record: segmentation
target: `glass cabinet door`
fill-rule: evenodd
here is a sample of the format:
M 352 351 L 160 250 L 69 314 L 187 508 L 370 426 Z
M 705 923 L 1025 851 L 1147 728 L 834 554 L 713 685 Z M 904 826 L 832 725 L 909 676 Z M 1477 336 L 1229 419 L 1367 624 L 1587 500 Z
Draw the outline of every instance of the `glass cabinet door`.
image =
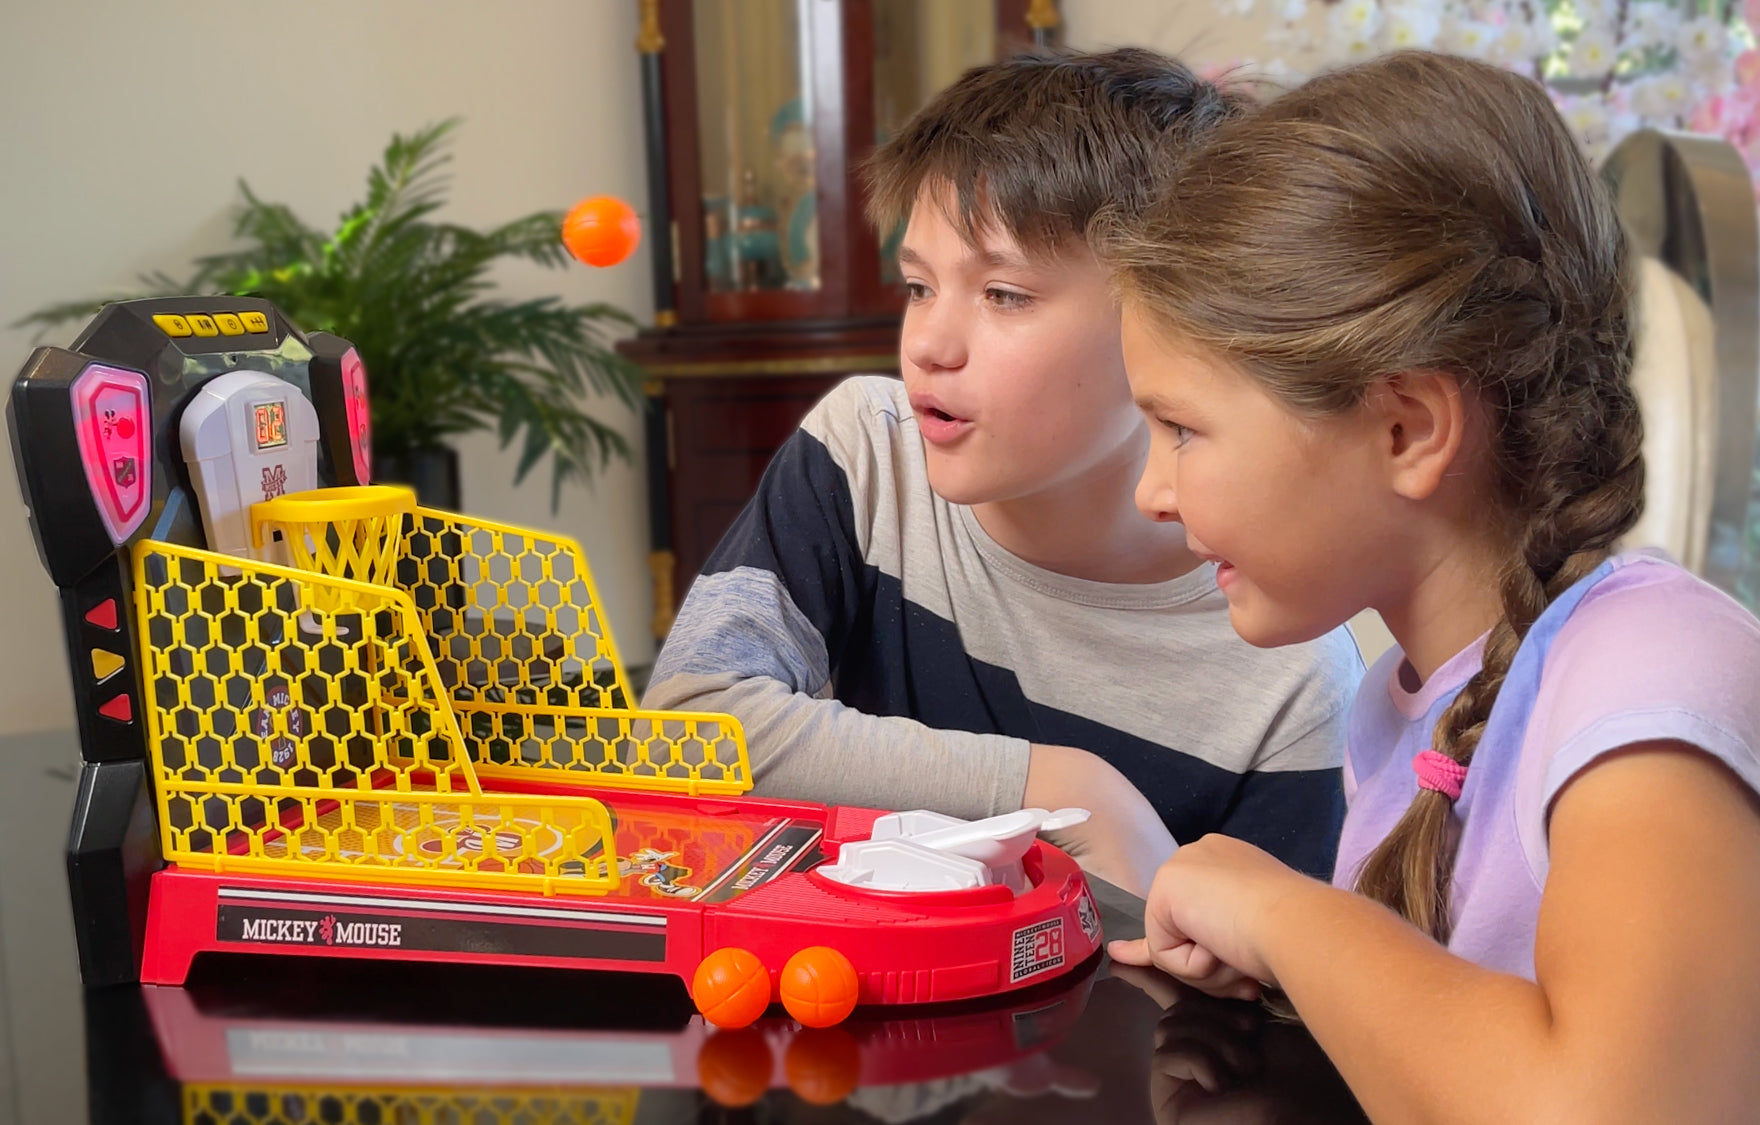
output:
M 693 9 L 701 186 L 703 274 L 706 290 L 717 293 L 793 290 L 816 291 L 820 285 L 818 211 L 811 74 L 820 62 L 812 57 L 811 37 L 802 33 L 813 0 L 696 0 Z

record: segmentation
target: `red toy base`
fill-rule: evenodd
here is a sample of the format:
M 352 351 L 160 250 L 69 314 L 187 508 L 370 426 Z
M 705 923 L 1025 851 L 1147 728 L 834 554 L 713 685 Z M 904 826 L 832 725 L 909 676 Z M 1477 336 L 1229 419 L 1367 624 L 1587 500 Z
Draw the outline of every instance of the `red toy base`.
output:
M 154 874 L 140 980 L 147 984 L 181 985 L 195 957 L 206 952 L 303 955 L 668 973 L 689 982 L 705 955 L 731 945 L 753 952 L 770 973 L 772 999 L 785 964 L 803 948 L 825 945 L 842 953 L 856 970 L 860 1006 L 969 1000 L 1039 984 L 1075 969 L 1098 950 L 1101 938 L 1097 912 L 1075 861 L 1050 845 L 1035 843 L 1024 860 L 1033 887 L 1018 896 L 994 889 L 921 896 L 860 891 L 825 878 L 810 869 L 834 859 L 842 842 L 866 838 L 879 811 L 760 800 L 717 801 L 599 791 L 618 822 L 618 855 L 632 857 L 618 893 L 601 896 L 556 896 L 209 872 L 173 867 Z

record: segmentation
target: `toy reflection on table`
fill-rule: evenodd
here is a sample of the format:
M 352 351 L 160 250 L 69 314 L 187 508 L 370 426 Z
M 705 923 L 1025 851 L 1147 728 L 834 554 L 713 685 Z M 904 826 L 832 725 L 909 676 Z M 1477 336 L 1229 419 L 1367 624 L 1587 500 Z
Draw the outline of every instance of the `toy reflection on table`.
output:
M 713 1030 L 677 995 L 654 997 L 644 980 L 619 976 L 590 991 L 573 979 L 473 972 L 441 978 L 436 970 L 410 968 L 388 976 L 357 967 L 298 962 L 279 975 L 242 980 L 212 974 L 188 988 L 152 987 L 92 993 L 86 998 L 95 1125 L 155 1119 L 143 1106 L 181 1106 L 177 1120 L 248 1125 L 278 1121 L 630 1122 L 637 1114 L 691 1109 L 703 1101 L 737 1109 L 782 1090 L 812 1106 L 846 1103 L 886 1122 L 913 1120 L 981 1090 L 1003 1090 L 1018 1098 L 1087 1096 L 1094 1080 L 1046 1057 L 1081 1019 L 1094 974 L 1088 971 L 1000 1006 L 909 1018 L 857 1019 L 833 1028 L 804 1028 L 781 1018 L 734 1030 Z

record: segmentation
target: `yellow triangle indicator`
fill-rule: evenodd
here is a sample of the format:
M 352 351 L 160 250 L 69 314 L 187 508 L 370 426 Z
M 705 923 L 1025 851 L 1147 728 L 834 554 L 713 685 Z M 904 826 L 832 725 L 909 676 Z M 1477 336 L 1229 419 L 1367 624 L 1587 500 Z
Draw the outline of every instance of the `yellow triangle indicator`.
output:
M 106 680 L 123 668 L 126 663 L 124 657 L 101 649 L 92 649 L 91 654 L 91 661 L 95 679 L 99 682 Z

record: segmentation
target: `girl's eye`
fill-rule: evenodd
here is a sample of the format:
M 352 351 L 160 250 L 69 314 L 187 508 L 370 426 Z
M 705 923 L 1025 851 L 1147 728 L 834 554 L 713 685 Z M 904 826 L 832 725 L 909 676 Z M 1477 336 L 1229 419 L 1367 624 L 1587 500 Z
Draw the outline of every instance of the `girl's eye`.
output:
M 1170 420 L 1157 418 L 1157 422 L 1172 434 L 1176 447 L 1184 445 L 1192 435 L 1192 430 L 1187 426 Z
M 929 294 L 929 288 L 921 282 L 907 281 L 905 285 L 908 301 L 914 303 L 927 298 Z
M 985 299 L 998 309 L 1010 311 L 1024 308 L 1032 304 L 1032 297 L 1024 293 L 992 286 L 985 290 Z

